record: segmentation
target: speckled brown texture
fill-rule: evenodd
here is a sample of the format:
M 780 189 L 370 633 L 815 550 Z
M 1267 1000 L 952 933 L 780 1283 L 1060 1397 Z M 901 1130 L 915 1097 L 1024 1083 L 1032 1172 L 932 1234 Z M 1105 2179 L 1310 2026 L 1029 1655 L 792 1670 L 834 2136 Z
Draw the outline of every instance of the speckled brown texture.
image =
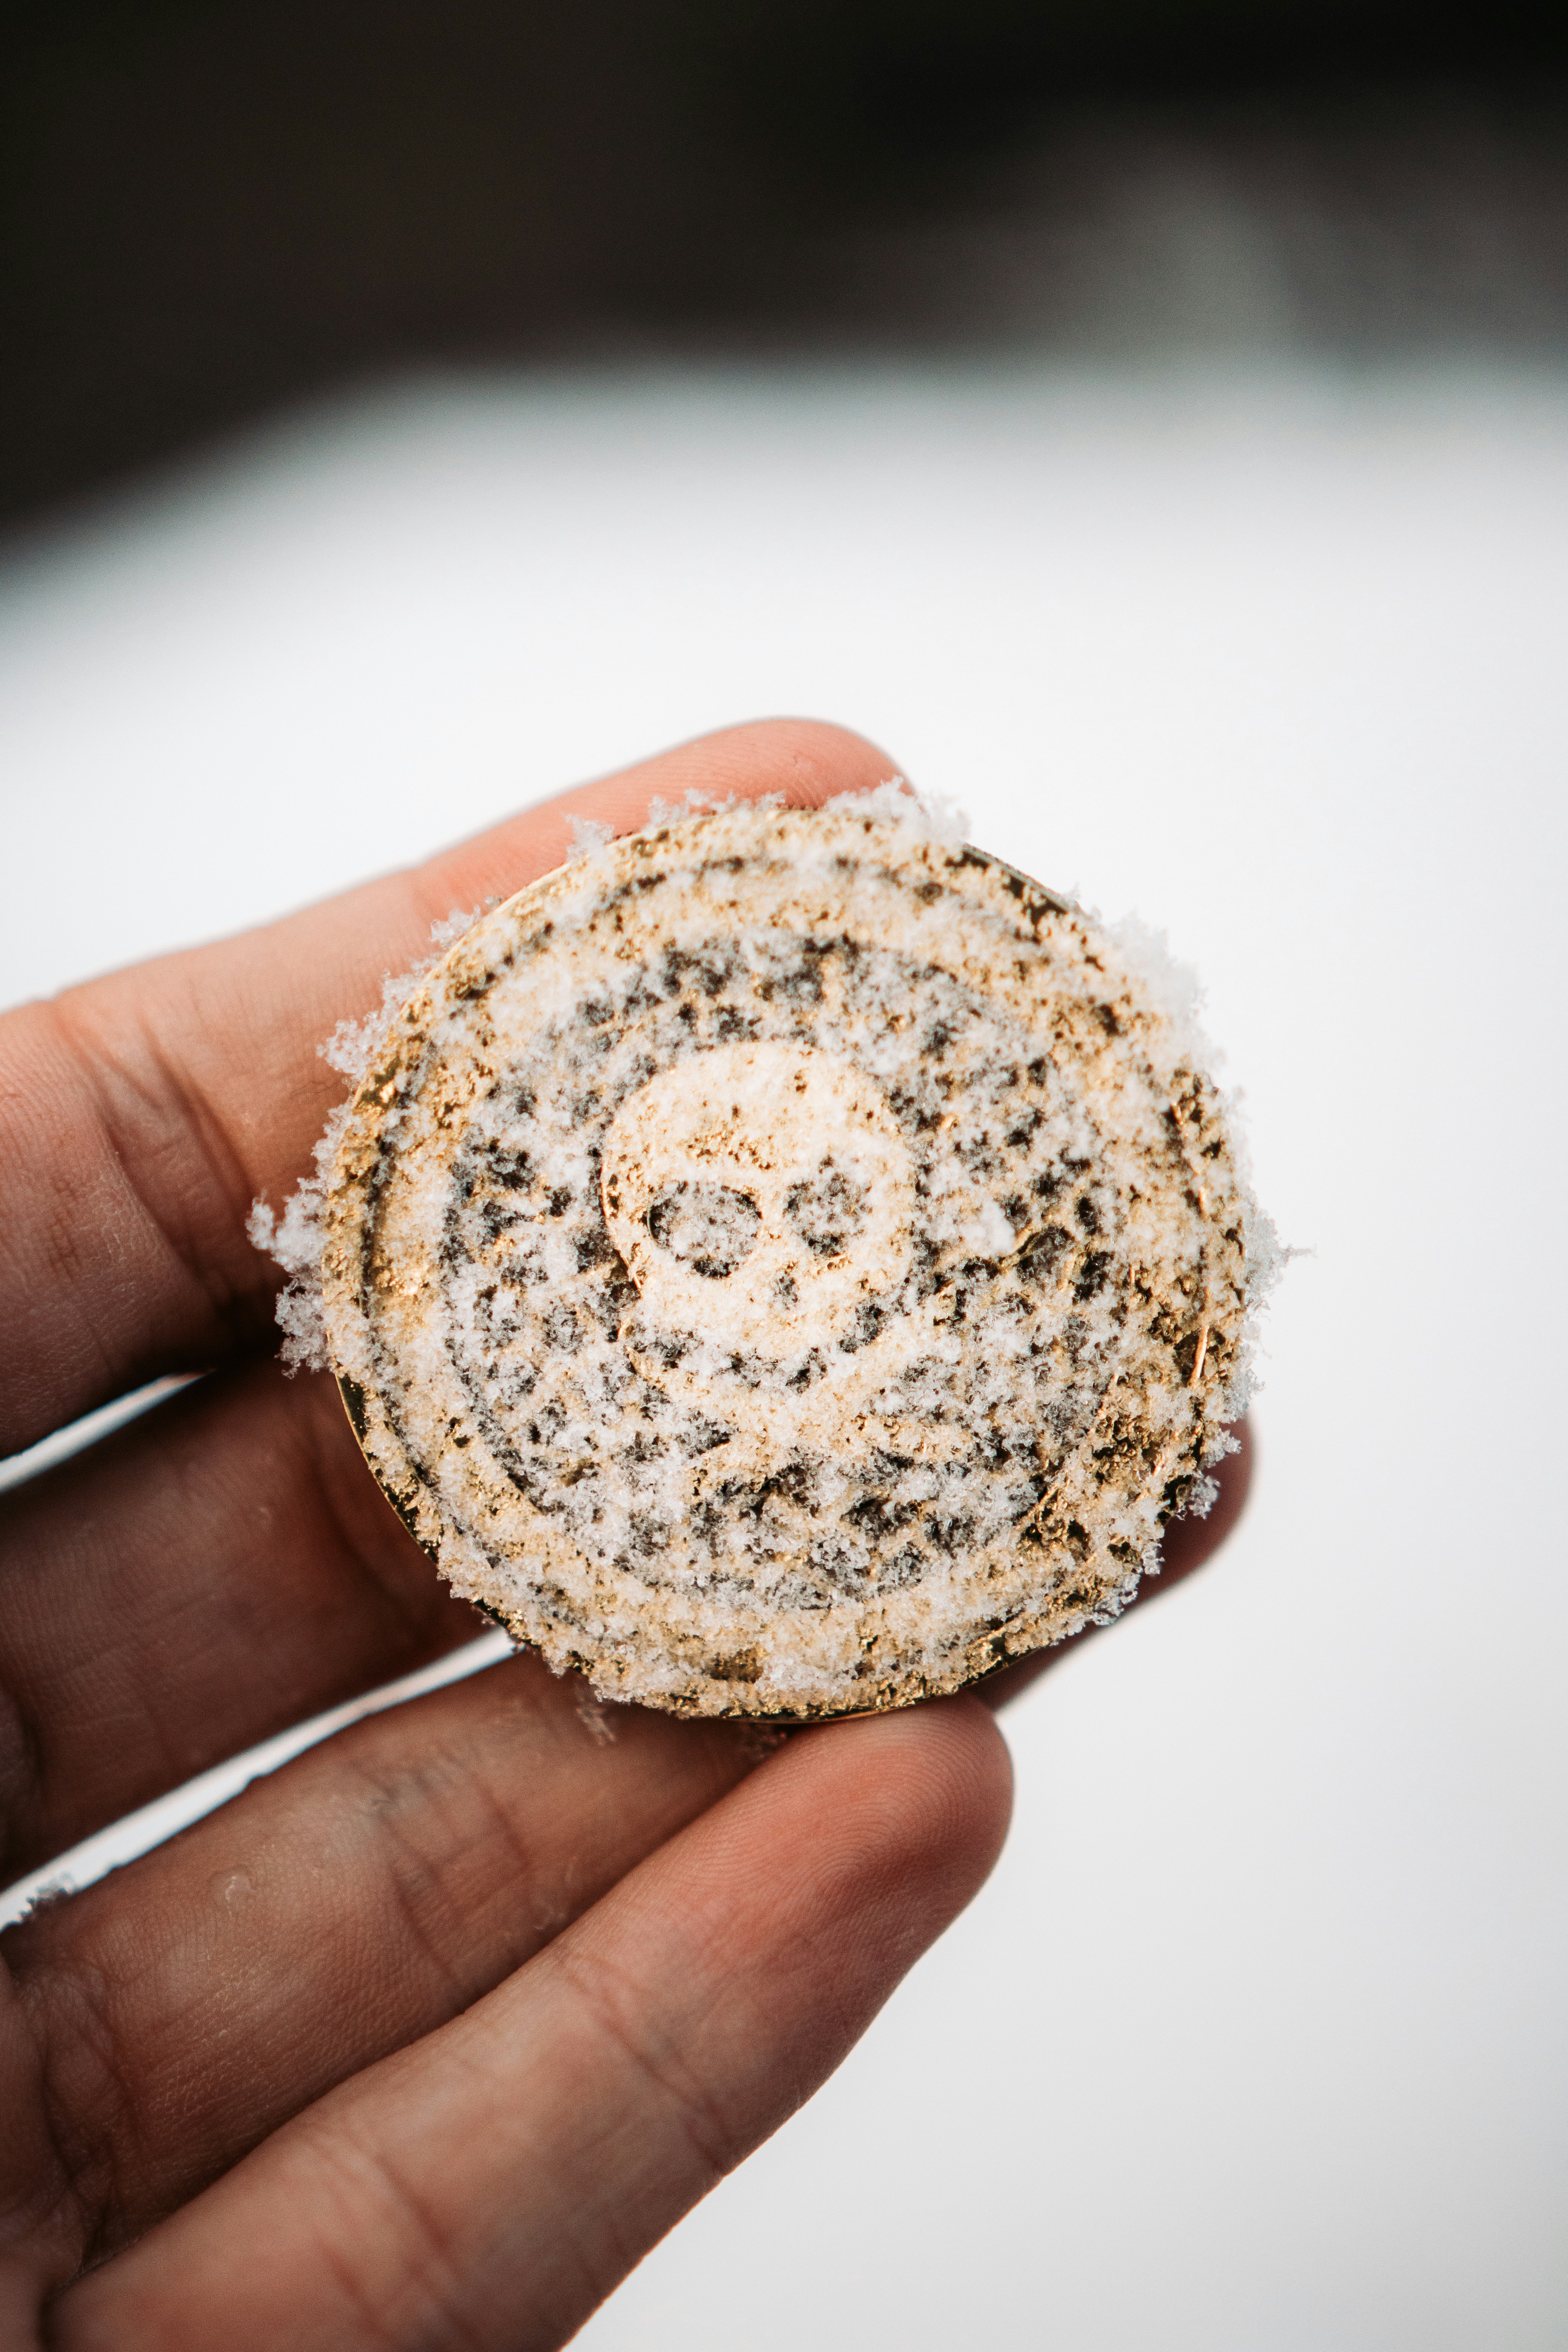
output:
M 985 856 L 853 802 L 819 813 L 738 809 L 685 819 L 602 848 L 520 894 L 468 931 L 405 1010 L 359 1096 L 337 1158 L 323 1276 L 331 1353 L 376 1475 L 446 1576 L 558 1665 L 583 1669 L 604 1693 L 689 1713 L 812 1717 L 900 1704 L 958 1685 L 1122 1605 L 1167 1518 L 1192 1500 L 1237 1400 L 1253 1223 L 1214 1087 L 1137 971 L 1088 918 Z

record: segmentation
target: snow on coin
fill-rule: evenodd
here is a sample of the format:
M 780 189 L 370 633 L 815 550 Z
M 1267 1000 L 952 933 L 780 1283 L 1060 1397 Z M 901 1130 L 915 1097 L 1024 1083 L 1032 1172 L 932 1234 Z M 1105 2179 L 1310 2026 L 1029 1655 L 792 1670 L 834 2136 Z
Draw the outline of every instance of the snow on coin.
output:
M 742 806 L 648 828 L 546 877 L 474 926 L 405 1008 L 356 1101 L 336 1158 L 323 1273 L 330 1350 L 366 1454 L 387 1493 L 457 1590 L 605 1694 L 689 1713 L 806 1717 L 888 1706 L 950 1689 L 1120 1608 L 1153 1559 L 1164 1521 L 1200 1498 L 1245 1385 L 1246 1328 L 1267 1235 L 1236 1169 L 1220 1097 L 1157 991 L 1086 915 L 979 852 L 942 840 L 887 794 L 811 812 Z

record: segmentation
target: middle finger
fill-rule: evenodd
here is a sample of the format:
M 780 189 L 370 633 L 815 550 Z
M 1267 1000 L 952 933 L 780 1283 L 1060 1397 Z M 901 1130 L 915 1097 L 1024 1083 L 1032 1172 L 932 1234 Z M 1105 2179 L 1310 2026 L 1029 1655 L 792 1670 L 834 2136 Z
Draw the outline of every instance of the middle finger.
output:
M 175 2208 L 329 2088 L 452 2018 L 511 1972 L 640 1860 L 736 1783 L 763 1750 L 754 1726 L 683 1723 L 635 1707 L 598 1711 L 581 1685 L 525 1656 L 342 1732 L 115 1876 L 7 1931 L 2 1945 L 42 2048 L 54 2141 L 79 2188 L 90 2234 L 81 2258 L 97 2259 Z
M 332 1383 L 322 1376 L 289 1381 L 271 1362 L 210 1376 L 85 1454 L 0 1500 L 0 1705 L 1 1877 L 16 1877 L 221 1759 L 473 1638 L 483 1622 L 450 1592 L 381 1496 L 359 1453 Z

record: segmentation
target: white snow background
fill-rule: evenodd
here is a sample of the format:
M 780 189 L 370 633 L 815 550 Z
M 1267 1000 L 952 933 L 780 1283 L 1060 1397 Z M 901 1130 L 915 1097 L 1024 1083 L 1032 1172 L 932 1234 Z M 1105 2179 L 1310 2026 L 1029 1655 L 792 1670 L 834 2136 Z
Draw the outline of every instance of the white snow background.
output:
M 1545 2352 L 1568 2338 L 1568 1563 L 1563 1562 L 1563 824 L 1568 654 L 1568 379 L 1542 371 L 1055 373 L 1020 363 L 1000 371 L 663 373 L 427 382 L 305 416 L 0 556 L 0 1002 L 258 919 L 431 848 L 531 799 L 724 721 L 795 710 L 860 726 L 918 782 L 960 800 L 985 846 L 1116 914 L 1137 908 L 1205 975 L 1209 1024 L 1247 1096 L 1260 1198 L 1310 1258 L 1292 1266 L 1271 1313 L 1253 1504 L 1218 1561 L 1053 1671 L 1012 1715 L 1017 1822 L 998 1874 L 820 2097 L 654 2254 L 580 2339 L 594 2352 L 788 2352 L 1016 2345 L 1073 2352 Z

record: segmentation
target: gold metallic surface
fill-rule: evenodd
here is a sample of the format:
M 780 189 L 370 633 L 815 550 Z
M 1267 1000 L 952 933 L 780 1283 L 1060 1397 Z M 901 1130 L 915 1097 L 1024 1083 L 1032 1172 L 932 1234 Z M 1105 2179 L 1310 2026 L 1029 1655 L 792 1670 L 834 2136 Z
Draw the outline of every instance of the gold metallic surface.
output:
M 1169 1517 L 1196 1492 L 1242 1372 L 1250 1216 L 1215 1089 L 1152 989 L 1089 919 L 994 858 L 844 804 L 830 813 L 733 810 L 650 829 L 551 875 L 474 926 L 411 1002 L 358 1097 L 338 1156 L 324 1276 L 329 1339 L 351 1421 L 382 1486 L 458 1591 L 602 1692 L 683 1712 L 794 1722 L 875 1712 L 963 1685 L 1122 1605 Z

